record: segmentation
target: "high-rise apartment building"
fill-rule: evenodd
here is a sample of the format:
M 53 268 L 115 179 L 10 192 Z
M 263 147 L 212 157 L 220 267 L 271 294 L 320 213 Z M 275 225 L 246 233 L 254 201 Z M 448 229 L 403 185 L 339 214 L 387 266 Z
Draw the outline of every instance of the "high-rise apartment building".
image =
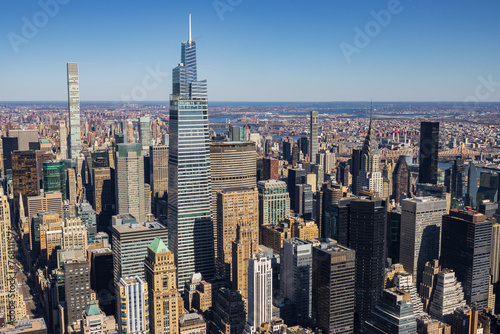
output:
M 438 159 L 439 137 L 439 122 L 421 122 L 420 139 L 419 164 L 419 183 L 426 184 L 437 184 L 438 172 Z
M 174 334 L 178 334 L 178 324 L 181 311 L 181 305 L 179 305 L 179 295 L 177 291 L 177 277 L 175 263 L 173 254 L 168 249 L 160 237 L 156 237 L 148 247 L 145 263 L 145 280 L 148 286 L 149 305 L 150 315 L 150 333 L 155 334 L 159 333 Z
M 309 148 L 310 156 L 310 160 L 311 164 L 316 164 L 316 155 L 318 152 L 318 112 L 316 111 L 311 111 L 310 114 L 310 150 Z
M 68 157 L 68 149 L 67 151 L 68 145 L 68 131 L 65 120 L 60 120 L 58 121 L 59 129 L 59 147 L 61 155 L 61 159 L 67 159 Z
M 180 65 L 173 69 L 173 91 L 170 99 L 169 140 L 169 164 L 168 169 L 169 177 L 168 194 L 169 248 L 174 254 L 178 272 L 178 286 L 183 287 L 185 283 L 194 272 L 201 272 L 206 279 L 213 277 L 215 272 L 214 259 L 214 225 L 212 221 L 212 199 L 209 136 L 207 88 L 206 81 L 197 81 L 196 44 L 189 33 L 189 40 L 182 43 Z
M 81 150 L 80 117 L 80 108 L 79 85 L 78 63 L 68 63 L 67 66 L 68 97 L 69 121 L 69 132 L 70 130 L 68 145 L 69 143 L 69 158 L 73 160 L 77 158 Z
M 225 277 L 228 281 L 232 281 L 232 265 L 234 265 L 232 257 L 232 242 L 236 241 L 240 230 L 251 234 L 250 239 L 250 244 L 258 244 L 259 234 L 259 216 L 258 209 L 259 205 L 257 189 L 241 187 L 239 188 L 230 188 L 222 191 L 217 194 L 217 215 L 218 219 L 217 226 L 218 230 L 217 233 L 220 237 L 217 241 L 217 270 L 219 275 Z
M 150 196 L 145 194 L 144 169 L 144 160 L 142 156 L 142 148 L 140 144 L 135 143 L 129 144 L 118 144 L 116 154 L 116 169 L 115 188 L 117 212 L 122 214 L 129 213 L 133 215 L 140 222 L 146 221 L 146 215 L 150 212 L 146 212 L 146 196 Z
M 355 332 L 358 328 L 362 328 L 364 322 L 370 318 L 371 312 L 378 302 L 384 286 L 386 250 L 386 235 L 387 205 L 386 200 L 378 198 L 368 198 L 366 199 L 359 199 L 352 201 L 350 206 L 349 235 L 349 248 L 356 251 L 356 281 Z
M 269 180 L 265 181 L 259 181 L 257 185 L 259 194 L 259 222 L 261 226 L 269 224 L 276 225 L 282 220 L 288 216 L 290 211 L 290 197 L 287 189 L 287 185 L 285 182 L 276 180 Z
M 257 182 L 256 159 L 256 146 L 254 142 L 235 141 L 231 142 L 214 142 L 210 143 L 210 151 L 212 198 L 212 217 L 214 225 L 214 241 L 217 246 L 217 220 L 218 216 L 217 209 L 217 193 L 225 189 L 237 187 L 247 187 L 254 188 Z M 215 254 L 218 257 L 218 250 L 216 245 Z
M 313 258 L 312 243 L 299 238 L 291 238 L 284 240 L 280 256 L 280 264 L 281 268 L 280 273 L 280 295 L 285 298 L 293 302 L 294 306 L 294 318 L 297 324 L 306 327 L 310 327 L 312 315 L 312 282 Z
M 370 118 L 369 130 L 365 139 L 361 154 L 360 171 L 357 180 L 357 195 L 362 190 L 366 189 L 378 193 L 378 196 L 383 196 L 383 181 L 382 174 L 380 170 L 380 157 L 378 144 L 375 131 L 372 124 L 372 118 Z
M 406 271 L 414 276 L 416 282 L 418 286 L 422 280 L 422 275 L 426 262 L 439 258 L 441 241 L 441 228 L 443 215 L 446 214 L 446 200 L 442 200 L 434 197 L 419 197 L 415 198 L 402 200 L 401 232 L 400 247 L 400 261 Z
M 321 329 L 323 333 L 354 333 L 355 284 L 356 270 L 356 256 L 355 251 L 341 245 L 330 239 L 323 239 L 319 245 L 313 247 L 312 290 L 312 313 L 315 326 Z
M 157 222 L 151 223 L 134 223 L 122 225 L 112 225 L 113 270 L 115 284 L 119 283 L 120 277 L 132 277 L 137 276 L 142 279 L 144 278 L 144 267 L 143 263 L 146 256 L 148 247 L 156 237 L 166 240 L 168 237 L 168 232 L 165 226 Z
M 492 221 L 487 219 L 485 215 L 474 211 L 453 209 L 449 213 L 443 217 L 442 226 L 442 246 L 440 262 L 443 267 L 453 269 L 456 275 L 458 281 L 462 283 L 463 288 L 466 301 L 468 305 L 476 304 L 478 309 L 482 309 L 488 307 L 488 301 L 490 281 L 490 259 L 492 227 Z
M 248 272 L 248 320 L 245 329 L 247 333 L 255 333 L 257 329 L 261 324 L 272 320 L 272 307 L 273 275 L 271 263 L 271 259 L 266 256 L 262 253 L 258 253 L 253 255 L 249 261 Z
M 117 309 L 116 314 L 119 329 L 120 333 L 146 334 L 150 333 L 150 319 L 148 296 L 148 284 L 142 279 L 136 276 L 132 277 L 121 278 L 116 286 Z

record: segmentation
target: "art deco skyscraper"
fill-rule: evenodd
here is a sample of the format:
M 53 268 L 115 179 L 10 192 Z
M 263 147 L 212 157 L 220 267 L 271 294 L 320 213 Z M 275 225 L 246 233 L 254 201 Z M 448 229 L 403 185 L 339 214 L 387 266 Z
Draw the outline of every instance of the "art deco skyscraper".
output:
M 76 159 L 81 149 L 80 124 L 80 108 L 79 87 L 78 63 L 67 63 L 68 94 L 69 120 L 70 136 L 69 145 L 70 159 Z
M 318 112 L 316 111 L 311 111 L 310 114 L 310 147 L 309 151 L 310 155 L 310 160 L 311 164 L 315 164 L 316 162 L 316 155 L 318 152 Z
M 419 183 L 428 184 L 437 184 L 438 164 L 439 131 L 439 122 L 421 122 L 420 139 L 419 168 Z
M 372 116 L 370 116 L 370 121 L 368 133 L 365 139 L 361 155 L 361 166 L 359 175 L 357 179 L 357 188 L 358 194 L 360 190 L 367 189 L 375 192 L 382 196 L 383 194 L 383 180 L 379 165 L 380 163 L 380 157 L 377 139 L 376 138 L 376 134 L 373 128 L 372 121 Z
M 150 321 L 150 332 L 154 334 L 156 333 L 177 334 L 180 311 L 179 299 L 177 290 L 176 269 L 174 262 L 174 257 L 160 237 L 156 237 L 148 248 L 145 263 L 145 280 L 148 285 L 149 303 L 149 308 L 152 315 L 149 319 Z
M 208 117 L 208 106 L 206 81 L 197 81 L 196 50 L 196 43 L 191 38 L 191 26 L 188 41 L 182 43 L 182 53 L 181 62 L 173 71 L 173 92 L 170 99 L 169 167 L 168 206 L 169 236 L 168 247 L 174 254 L 178 272 L 178 288 L 183 287 L 186 281 L 196 272 L 200 272 L 206 280 L 214 276 L 214 258 L 213 227 L 211 216 L 212 206 L 210 155 Z

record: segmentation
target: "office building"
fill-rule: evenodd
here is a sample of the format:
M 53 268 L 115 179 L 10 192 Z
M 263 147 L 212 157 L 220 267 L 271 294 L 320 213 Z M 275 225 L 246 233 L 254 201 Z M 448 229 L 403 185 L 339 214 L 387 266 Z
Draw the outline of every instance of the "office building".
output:
M 295 194 L 294 198 L 295 202 L 294 208 L 296 214 L 301 217 L 305 219 L 312 219 L 313 211 L 313 192 L 311 184 L 297 184 L 295 187 Z
M 283 246 L 280 256 L 280 263 L 281 267 L 280 274 L 281 278 L 280 283 L 280 296 L 288 299 L 293 302 L 295 313 L 293 317 L 296 321 L 296 324 L 306 327 L 311 327 L 312 309 L 312 273 L 313 261 L 312 244 L 300 238 L 293 238 L 289 239 L 284 239 Z
M 419 164 L 419 183 L 437 185 L 438 177 L 438 159 L 439 137 L 439 122 L 421 122 L 420 137 Z
M 310 114 L 310 137 L 311 135 L 310 142 L 310 158 L 311 164 L 316 164 L 316 155 L 318 152 L 318 112 L 316 111 L 311 111 Z
M 428 261 L 425 265 L 422 277 L 422 281 L 419 287 L 419 294 L 421 298 L 423 304 L 423 308 L 426 313 L 429 313 L 429 306 L 433 296 L 437 281 L 437 274 L 442 270 L 437 259 L 432 260 L 434 261 Z
M 6 333 L 13 334 L 45 334 L 49 333 L 47 330 L 47 326 L 44 318 L 37 318 L 33 319 L 21 320 L 9 323 L 4 323 L 0 330 L 2 334 Z
M 490 280 L 490 259 L 492 227 L 492 222 L 486 219 L 486 215 L 473 211 L 456 209 L 452 209 L 449 213 L 443 217 L 442 228 L 442 245 L 440 262 L 443 267 L 452 269 L 455 273 L 457 280 L 462 283 L 465 299 L 468 305 L 477 305 L 478 309 L 482 309 L 488 306 L 488 300 Z
M 214 235 L 215 255 L 218 256 L 217 241 L 217 193 L 228 188 L 241 187 L 247 187 L 254 188 L 257 182 L 256 159 L 256 147 L 254 142 L 235 141 L 237 142 L 210 142 L 211 183 L 212 207 L 212 217 L 214 225 Z
M 442 200 L 434 197 L 419 197 L 411 199 L 406 199 L 402 201 L 401 231 L 400 248 L 400 262 L 408 273 L 412 274 L 418 286 L 422 280 L 422 275 L 426 262 L 439 258 L 441 239 L 441 231 L 442 217 L 446 212 L 446 200 Z
M 260 226 L 269 224 L 276 225 L 282 220 L 289 215 L 290 209 L 290 197 L 288 192 L 286 183 L 282 181 L 272 180 L 265 181 L 259 181 L 257 185 L 259 194 L 259 222 Z
M 68 149 L 67 151 L 68 145 L 68 131 L 65 120 L 60 120 L 58 121 L 59 129 L 59 148 L 61 156 L 61 159 L 67 159 L 68 157 Z
M 34 217 L 40 212 L 56 212 L 61 218 L 63 215 L 62 194 L 58 192 L 51 193 L 44 193 L 43 196 L 36 196 L 28 197 L 24 203 L 28 203 L 27 204 L 28 219 L 30 220 Z
M 207 90 L 206 81 L 197 81 L 196 48 L 196 42 L 189 37 L 188 41 L 182 43 L 182 56 L 180 65 L 173 69 L 173 91 L 170 101 L 170 109 L 169 132 L 170 136 L 169 161 L 168 210 L 169 232 L 168 247 L 174 253 L 178 272 L 178 286 L 182 287 L 192 274 L 200 271 L 207 280 L 215 275 L 214 256 L 214 225 L 212 221 L 212 199 L 209 136 Z
M 266 158 L 263 158 L 263 169 L 262 180 L 278 180 L 279 178 L 279 160 L 277 159 L 272 158 L 268 157 L 264 157 Z
M 117 330 L 117 325 L 114 316 L 108 316 L 99 308 L 98 304 L 94 302 L 90 302 L 83 314 L 83 318 L 81 324 L 82 334 L 92 334 L 96 333 L 109 334 L 115 333 Z
M 380 157 L 377 139 L 376 138 L 376 134 L 372 124 L 372 117 L 370 117 L 370 122 L 368 132 L 363 145 L 360 158 L 360 169 L 357 181 L 357 195 L 362 190 L 366 189 L 374 192 L 378 194 L 378 196 L 383 196 L 383 183 L 382 174 L 380 170 Z
M 410 294 L 402 290 L 394 288 L 384 290 L 379 303 L 373 310 L 371 320 L 366 322 L 364 328 L 363 333 L 374 334 L 393 333 L 410 334 L 417 333 L 417 324 L 416 319 L 413 313 L 413 305 L 410 299 Z
M 12 154 L 12 179 L 14 200 L 17 207 L 18 205 L 19 194 L 22 194 L 24 203 L 27 203 L 26 200 L 28 196 L 37 196 L 39 191 L 39 187 L 37 175 L 36 151 L 14 151 Z
M 494 304 L 493 311 L 500 311 L 500 223 L 496 223 L 492 225 L 491 246 L 490 265 L 491 281 L 492 286 L 493 284 Z
M 313 247 L 312 292 L 312 316 L 315 321 L 313 325 L 322 330 L 323 333 L 354 333 L 355 284 L 356 270 L 356 256 L 355 251 L 341 245 L 330 239 L 322 239 L 319 245 Z
M 44 192 L 62 192 L 62 199 L 64 202 L 67 198 L 66 187 L 66 167 L 64 161 L 60 160 L 50 160 L 43 162 L 43 186 Z
M 244 330 L 249 333 L 255 333 L 260 324 L 267 322 L 272 320 L 272 306 L 273 276 L 271 264 L 271 259 L 266 256 L 262 253 L 258 253 L 253 255 L 249 261 L 248 272 L 248 320 Z
M 87 227 L 80 217 L 70 218 L 64 220 L 62 227 L 62 242 L 61 249 L 66 250 L 80 248 L 86 251 L 88 244 Z
M 184 301 L 184 309 L 190 311 L 196 311 L 202 313 L 206 311 L 212 307 L 212 285 L 203 279 L 202 275 L 199 273 L 195 273 L 185 284 L 184 289 L 184 293 L 183 297 Z
M 181 308 L 179 295 L 177 291 L 177 277 L 175 263 L 173 254 L 168 249 L 160 237 L 156 237 L 148 247 L 145 263 L 145 280 L 148 286 L 149 308 L 151 316 L 150 319 L 150 333 L 154 334 L 159 333 L 178 334 L 178 325 Z
M 116 316 L 120 333 L 129 333 L 146 334 L 150 333 L 148 290 L 148 283 L 136 276 L 134 277 L 120 278 L 116 288 L 117 304 Z
M 91 299 L 90 278 L 90 273 L 89 262 L 83 257 L 66 260 L 63 264 L 64 275 L 65 313 L 65 323 L 68 327 L 81 320 L 82 318 L 82 314 L 86 309 Z
M 437 276 L 433 296 L 429 306 L 429 313 L 432 317 L 448 324 L 452 324 L 454 310 L 458 308 L 466 305 L 466 301 L 465 301 L 461 283 L 458 282 L 453 271 L 449 269 L 444 269 L 437 274 Z
M 146 197 L 149 197 L 149 193 L 145 194 L 144 169 L 144 160 L 142 156 L 142 149 L 141 144 L 118 144 L 116 154 L 116 171 L 115 188 L 117 213 L 129 213 L 136 217 L 138 221 L 142 222 L 146 221 L 146 215 L 150 212 L 146 212 Z
M 232 265 L 234 265 L 232 257 L 232 243 L 237 239 L 239 231 L 249 233 L 250 244 L 258 244 L 259 236 L 259 215 L 258 211 L 259 203 L 257 190 L 253 188 L 238 187 L 240 188 L 230 188 L 222 191 L 217 194 L 217 215 L 218 219 L 217 226 L 218 229 L 217 233 L 220 237 L 217 241 L 217 260 L 216 258 L 218 276 L 225 277 L 228 281 L 232 281 Z
M 0 245 L 0 312 L 6 321 L 12 321 L 21 320 L 26 314 L 26 306 L 23 300 L 23 296 L 15 281 L 11 280 L 16 274 L 12 265 L 11 254 L 14 250 L 15 242 L 11 222 L 10 209 L 8 197 L 4 194 L 2 186 L 0 188 L 0 236 L 1 240 Z
M 77 203 L 77 179 L 76 172 L 74 168 L 67 168 L 66 171 L 66 178 L 67 182 L 66 187 L 66 192 L 67 200 L 68 198 L 70 204 L 74 204 L 73 205 Z
M 214 319 L 213 321 L 219 333 L 232 334 L 238 334 L 243 332 L 246 316 L 245 307 L 245 303 L 239 291 L 234 291 L 223 287 L 216 292 L 215 303 L 213 315 Z
M 478 178 L 477 168 L 476 167 L 472 159 L 469 163 L 468 168 L 467 187 L 467 191 L 465 205 L 467 206 L 476 207 L 477 205 Z
M 424 311 L 423 304 L 420 297 L 417 292 L 417 287 L 413 280 L 413 276 L 405 271 L 402 271 L 395 274 L 393 281 L 393 285 L 397 288 L 404 291 L 410 295 L 410 301 L 413 306 L 413 313 L 415 317 L 425 315 Z
M 157 222 L 150 223 L 134 223 L 123 225 L 115 225 L 111 227 L 112 233 L 113 267 L 114 281 L 117 284 L 121 277 L 132 277 L 137 276 L 142 279 L 144 278 L 144 267 L 143 263 L 147 253 L 147 248 L 156 237 L 167 240 L 168 236 L 168 232 L 165 226 Z
M 150 177 L 152 197 L 153 212 L 157 218 L 161 213 L 166 212 L 166 208 L 160 208 L 160 204 L 161 200 L 165 200 L 167 198 L 168 190 L 168 161 L 169 151 L 168 146 L 159 145 L 149 146 L 150 166 Z
M 465 197 L 466 193 L 465 194 L 466 180 L 466 167 L 467 167 L 464 163 L 463 159 L 457 159 L 451 168 L 450 191 L 452 199 L 461 199 Z
M 362 327 L 365 321 L 370 318 L 371 312 L 377 303 L 384 287 L 385 266 L 386 252 L 386 232 L 387 204 L 385 200 L 378 198 L 367 198 L 352 201 L 350 206 L 349 235 L 349 248 L 356 251 L 356 282 L 355 331 Z
M 207 324 L 202 315 L 197 313 L 189 313 L 182 316 L 179 323 L 179 334 L 205 334 L 207 331 Z
M 295 197 L 296 189 L 295 191 L 297 183 L 298 184 L 304 184 L 305 182 L 305 178 L 306 172 L 304 169 L 300 168 L 294 168 L 288 171 L 288 179 L 287 188 L 290 198 L 290 209 L 294 211 L 295 212 L 297 212 L 298 208 L 295 208 L 296 202 Z
M 392 198 L 395 198 L 396 203 L 400 203 L 402 198 L 410 197 L 410 185 L 411 187 L 410 179 L 411 173 L 406 159 L 404 155 L 400 156 L 392 174 L 393 187 L 392 192 Z
M 232 282 L 231 286 L 233 290 L 239 290 L 243 298 L 248 298 L 248 261 L 252 256 L 253 254 L 257 253 L 259 242 L 259 233 L 249 226 L 239 225 L 237 228 L 237 237 L 232 243 Z
M 313 221 L 309 220 L 310 221 L 305 221 L 302 219 L 296 219 L 296 221 L 292 218 L 284 220 L 288 222 L 291 227 L 291 232 L 292 238 L 298 238 L 304 240 L 308 240 L 315 239 L 320 237 L 318 228 L 317 224 Z
M 109 246 L 105 247 L 88 250 L 88 256 L 90 263 L 90 275 L 91 289 L 96 291 L 100 308 L 107 314 L 114 314 L 115 309 L 114 304 L 114 298 L 113 261 L 113 253 Z
M 140 117 L 138 122 L 139 126 L 139 137 L 140 143 L 142 146 L 143 152 L 147 152 L 148 151 L 151 144 L 150 120 L 150 117 Z
M 93 207 L 97 215 L 99 215 L 103 212 L 113 212 L 115 205 L 114 186 L 114 182 L 112 176 L 112 171 L 110 167 L 102 167 L 100 168 L 93 168 L 93 174 L 94 192 L 93 201 L 94 199 Z
M 78 156 L 81 150 L 80 117 L 80 108 L 79 85 L 78 63 L 68 63 L 67 66 L 68 98 L 69 120 L 69 138 L 68 145 L 69 143 L 68 151 L 70 155 L 69 158 L 75 160 Z

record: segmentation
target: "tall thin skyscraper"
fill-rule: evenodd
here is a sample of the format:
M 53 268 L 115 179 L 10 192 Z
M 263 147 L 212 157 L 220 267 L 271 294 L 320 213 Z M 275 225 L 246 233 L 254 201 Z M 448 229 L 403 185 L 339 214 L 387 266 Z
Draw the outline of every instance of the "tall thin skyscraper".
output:
M 68 155 L 67 151 L 68 141 L 68 131 L 66 125 L 66 121 L 64 120 L 59 120 L 58 125 L 59 123 L 59 139 L 60 143 L 59 144 L 61 156 L 61 159 L 67 159 Z
M 81 149 L 80 124 L 80 108 L 79 87 L 78 63 L 67 63 L 68 94 L 69 120 L 70 135 L 69 136 L 69 150 L 71 159 L 76 159 Z
M 420 139 L 419 168 L 419 183 L 430 184 L 437 184 L 438 168 L 438 158 L 439 136 L 439 122 L 421 122 Z
M 189 26 L 189 40 L 182 43 L 182 53 L 181 62 L 173 71 L 173 93 L 170 100 L 169 166 L 168 207 L 169 235 L 168 247 L 175 254 L 175 260 L 178 271 L 178 287 L 182 288 L 187 280 L 196 272 L 200 272 L 206 280 L 214 276 L 214 258 L 213 227 L 211 216 L 212 204 L 208 114 L 208 106 L 206 81 L 197 81 L 196 50 L 196 43 L 191 38 L 191 26 Z
M 472 160 L 469 163 L 468 171 L 467 190 L 466 198 L 466 202 L 465 204 L 469 206 L 476 207 L 477 203 L 476 203 L 478 187 L 478 176 L 477 169 L 475 165 Z
M 315 164 L 316 162 L 316 156 L 318 152 L 318 112 L 316 111 L 311 111 L 310 114 L 310 147 L 309 151 L 310 155 L 310 160 L 311 164 Z
M 264 253 L 258 253 L 253 255 L 249 261 L 248 274 L 248 321 L 245 329 L 245 333 L 255 333 L 257 328 L 264 322 L 268 322 L 272 320 L 272 308 L 273 274 L 271 264 L 271 259 L 265 256 Z
M 143 151 L 145 151 L 149 150 L 149 146 L 151 145 L 151 141 L 150 122 L 150 117 L 140 117 L 139 120 L 139 139 L 142 146 Z

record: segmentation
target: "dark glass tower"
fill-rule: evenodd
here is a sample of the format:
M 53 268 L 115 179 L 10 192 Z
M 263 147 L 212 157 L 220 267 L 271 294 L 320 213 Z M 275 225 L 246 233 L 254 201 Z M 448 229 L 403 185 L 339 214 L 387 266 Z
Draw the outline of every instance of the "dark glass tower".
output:
M 378 198 L 371 198 L 369 199 L 359 199 L 351 202 L 350 211 L 349 242 L 349 248 L 356 250 L 356 282 L 355 313 L 355 332 L 359 332 L 365 321 L 369 320 L 373 309 L 377 304 L 384 287 L 386 251 L 386 238 L 387 204 L 385 200 Z
M 173 92 L 170 99 L 169 165 L 168 170 L 169 177 L 168 184 L 168 219 L 169 225 L 168 246 L 175 255 L 175 261 L 178 271 L 178 287 L 182 288 L 193 273 L 200 272 L 206 280 L 214 276 L 214 258 L 213 227 L 211 217 L 212 198 L 211 193 L 211 178 L 207 96 L 206 81 L 197 81 L 196 50 L 196 44 L 191 38 L 191 28 L 189 28 L 189 40 L 182 43 L 182 55 L 181 62 L 173 71 Z
M 396 203 L 400 203 L 403 193 L 405 197 L 409 197 L 410 191 L 410 175 L 411 175 L 409 167 L 406 161 L 406 157 L 404 155 L 400 156 L 393 173 L 393 191 L 392 195 L 396 202 Z
M 419 166 L 419 183 L 430 184 L 437 184 L 438 170 L 438 158 L 439 136 L 439 122 L 421 122 L 420 139 Z
M 354 194 L 358 194 L 358 185 L 357 180 L 360 172 L 361 166 L 361 149 L 353 149 L 353 152 L 351 162 L 352 182 L 352 193 Z
M 464 203 L 468 206 L 476 207 L 477 203 L 476 203 L 478 187 L 478 176 L 477 169 L 475 165 L 472 160 L 469 163 L 468 173 L 467 188 L 466 203 Z
M 463 284 L 465 298 L 468 305 L 476 304 L 478 309 L 482 309 L 488 306 L 488 297 L 490 278 L 490 265 L 492 222 L 486 219 L 485 215 L 473 211 L 452 209 L 449 214 L 443 217 L 442 230 L 442 236 L 441 263 L 442 267 L 450 268 L 455 271 L 457 280 Z

